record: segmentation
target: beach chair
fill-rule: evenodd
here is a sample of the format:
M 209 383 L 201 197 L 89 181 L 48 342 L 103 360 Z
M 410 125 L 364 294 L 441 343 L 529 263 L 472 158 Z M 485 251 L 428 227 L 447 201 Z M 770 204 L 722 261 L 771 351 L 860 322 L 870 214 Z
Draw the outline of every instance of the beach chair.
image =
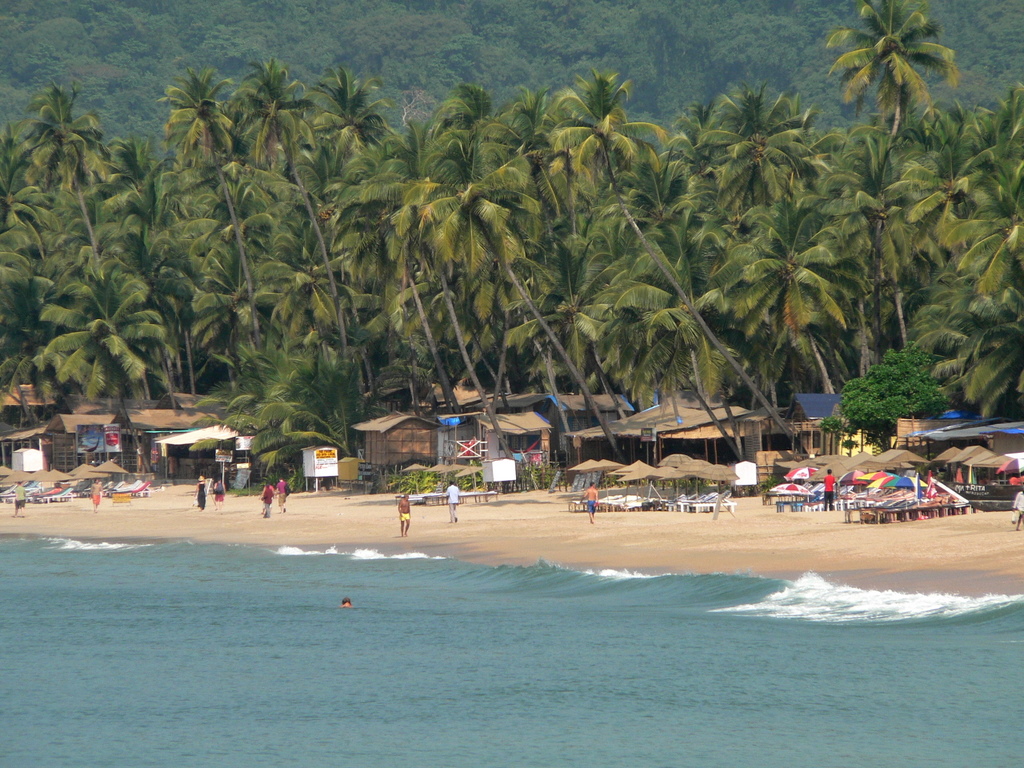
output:
M 151 490 L 150 490 L 152 483 L 149 481 L 145 481 L 135 490 L 130 491 L 131 494 L 136 497 L 142 497 L 147 498 L 151 496 Z
M 42 503 L 47 504 L 49 503 L 70 501 L 74 496 L 73 492 L 71 488 L 65 488 L 61 489 L 54 489 L 48 492 L 35 494 L 29 497 L 27 500 L 33 503 Z

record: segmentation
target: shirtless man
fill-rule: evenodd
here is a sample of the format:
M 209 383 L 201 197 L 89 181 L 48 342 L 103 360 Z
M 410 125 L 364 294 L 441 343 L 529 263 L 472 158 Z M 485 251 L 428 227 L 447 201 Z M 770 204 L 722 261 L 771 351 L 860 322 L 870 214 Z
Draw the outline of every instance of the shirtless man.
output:
M 595 519 L 595 515 L 599 494 L 595 484 L 593 481 L 584 493 L 584 500 L 587 505 L 587 509 L 591 524 L 594 524 Z
M 401 494 L 398 498 L 397 506 L 400 523 L 400 537 L 407 537 L 411 518 L 411 512 L 409 498 L 407 494 Z

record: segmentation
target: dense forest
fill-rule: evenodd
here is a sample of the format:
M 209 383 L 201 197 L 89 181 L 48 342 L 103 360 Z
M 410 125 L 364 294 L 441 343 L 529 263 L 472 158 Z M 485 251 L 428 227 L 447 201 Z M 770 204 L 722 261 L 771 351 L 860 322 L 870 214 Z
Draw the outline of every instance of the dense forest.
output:
M 405 111 L 426 118 L 461 81 L 484 86 L 498 103 L 515 97 L 517 87 L 562 89 L 591 68 L 615 71 L 634 83 L 631 114 L 669 126 L 692 102 L 706 102 L 741 85 L 767 83 L 772 91 L 793 91 L 821 111 L 821 125 L 846 126 L 854 117 L 853 109 L 843 107 L 829 68 L 834 58 L 824 45 L 830 29 L 855 22 L 855 8 L 847 0 L 394 0 L 7 0 L 0 8 L 0 122 L 21 118 L 29 99 L 51 81 L 80 83 L 79 109 L 100 113 L 108 136 L 159 136 L 167 111 L 157 102 L 167 84 L 187 67 L 213 67 L 221 76 L 241 81 L 250 63 L 275 58 L 288 63 L 292 76 L 313 84 L 327 67 L 339 66 L 383 82 L 381 94 L 396 105 L 385 114 L 394 123 Z M 935 0 L 930 11 L 945 25 L 944 43 L 957 51 L 961 78 L 956 94 L 940 85 L 935 94 L 942 100 L 957 99 L 966 106 L 993 106 L 1024 74 L 1024 18 L 1019 0 Z
M 864 110 L 849 128 L 822 127 L 806 104 L 767 85 L 735 87 L 665 123 L 637 119 L 630 110 L 631 83 L 611 71 L 591 70 L 563 89 L 521 89 L 508 101 L 477 84 L 458 84 L 424 120 L 392 121 L 378 81 L 335 66 L 306 81 L 273 58 L 251 63 L 235 84 L 210 69 L 185 67 L 162 87 L 163 142 L 143 136 L 108 137 L 73 86 L 51 83 L 31 95 L 27 119 L 0 130 L 0 388 L 27 383 L 55 396 L 153 397 L 168 390 L 207 393 L 268 461 L 287 460 L 300 445 L 328 441 L 348 448 L 351 424 L 404 393 L 413 405 L 436 391 L 450 404 L 457 384 L 480 391 L 526 391 L 624 394 L 639 406 L 678 388 L 776 412 L 793 391 L 838 392 L 893 350 L 920 349 L 951 403 L 1009 416 L 1024 411 L 1024 86 L 1008 91 L 989 108 L 933 107 L 929 85 L 963 79 L 938 27 L 917 0 L 856 0 L 862 15 L 826 33 L 835 91 Z M 21 420 L 37 417 L 26 404 Z

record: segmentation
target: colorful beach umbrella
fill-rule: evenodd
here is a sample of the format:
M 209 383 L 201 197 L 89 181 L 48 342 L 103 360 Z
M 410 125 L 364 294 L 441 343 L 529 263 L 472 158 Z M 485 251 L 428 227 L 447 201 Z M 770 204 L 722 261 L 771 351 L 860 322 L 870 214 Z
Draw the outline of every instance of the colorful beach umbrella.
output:
M 811 491 L 806 487 L 793 483 L 785 483 L 776 486 L 770 489 L 769 493 L 776 495 L 810 495 Z
M 810 478 L 812 474 L 816 472 L 818 468 L 811 466 L 806 466 L 804 467 L 798 467 L 789 471 L 784 477 L 788 480 L 805 480 Z
M 880 475 L 868 483 L 868 488 L 877 488 L 888 487 L 888 484 L 895 482 L 897 480 L 898 476 L 887 474 L 889 473 L 875 473 L 876 475 Z
M 1021 473 L 1024 469 L 1024 459 L 1018 458 L 1012 458 L 1003 464 L 997 469 L 997 473 Z

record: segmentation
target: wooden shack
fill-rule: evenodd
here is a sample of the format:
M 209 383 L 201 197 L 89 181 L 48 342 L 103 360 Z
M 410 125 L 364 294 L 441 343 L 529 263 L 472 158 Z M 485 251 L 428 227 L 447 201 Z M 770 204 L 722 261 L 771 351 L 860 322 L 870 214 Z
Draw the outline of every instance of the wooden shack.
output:
M 382 417 L 354 425 L 354 429 L 364 433 L 365 438 L 364 451 L 364 460 L 372 465 L 387 467 L 404 465 L 414 462 L 433 464 L 437 459 L 437 447 L 436 430 L 440 427 L 436 421 L 414 415 L 395 412 Z

